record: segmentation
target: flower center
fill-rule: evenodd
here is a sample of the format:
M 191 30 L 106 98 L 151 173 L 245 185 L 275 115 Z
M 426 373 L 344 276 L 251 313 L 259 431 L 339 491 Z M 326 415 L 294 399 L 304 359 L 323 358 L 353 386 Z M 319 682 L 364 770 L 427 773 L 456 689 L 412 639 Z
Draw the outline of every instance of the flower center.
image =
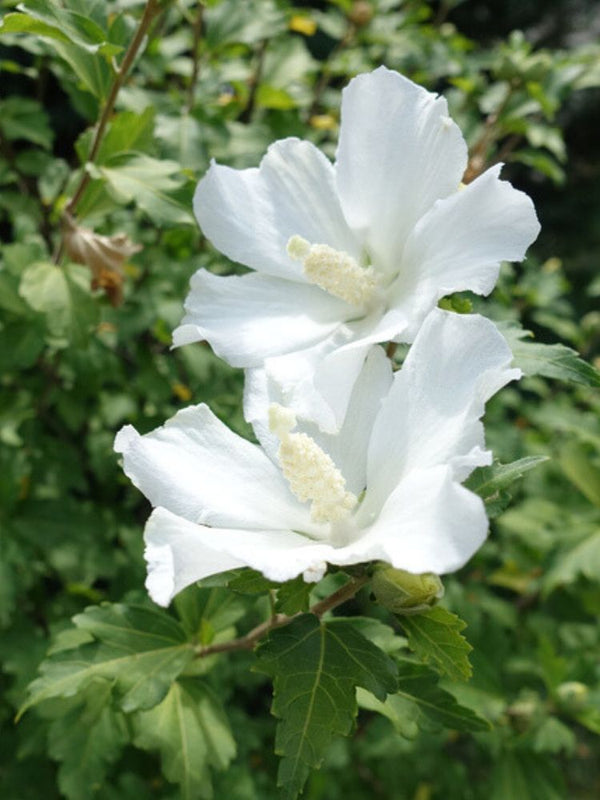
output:
M 291 490 L 301 502 L 311 501 L 311 518 L 316 522 L 338 522 L 348 518 L 358 499 L 345 488 L 345 479 L 328 454 L 323 451 L 308 434 L 291 432 L 296 425 L 296 418 L 293 411 L 277 404 L 272 404 L 269 409 L 269 428 L 280 440 L 280 445 L 277 455 L 284 476 L 288 482 Z
M 355 306 L 362 306 L 371 299 L 377 284 L 376 277 L 372 267 L 362 267 L 348 254 L 324 244 L 311 244 L 301 236 L 295 235 L 288 240 L 287 252 L 292 259 L 302 261 L 304 273 L 310 281 L 331 294 Z

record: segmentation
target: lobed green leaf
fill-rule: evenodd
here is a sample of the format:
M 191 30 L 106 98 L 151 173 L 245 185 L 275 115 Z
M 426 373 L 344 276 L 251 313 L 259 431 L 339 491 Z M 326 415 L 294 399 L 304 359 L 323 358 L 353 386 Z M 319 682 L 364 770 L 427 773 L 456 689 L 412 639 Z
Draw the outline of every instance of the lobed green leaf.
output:
M 335 735 L 347 735 L 351 730 L 357 713 L 356 686 L 362 686 L 382 701 L 396 688 L 396 667 L 392 660 L 344 620 L 323 621 L 307 613 L 282 628 L 272 631 L 266 641 L 257 650 L 258 670 L 269 674 L 274 680 L 273 714 L 280 719 L 277 730 L 275 748 L 282 757 L 277 778 L 286 798 L 295 799 L 302 790 L 310 769 L 321 765 L 327 747 Z
M 460 633 L 467 625 L 458 616 L 439 606 L 424 613 L 412 616 L 403 616 L 398 619 L 408 638 L 409 647 L 423 660 L 433 665 L 437 671 L 455 680 L 466 680 L 473 674 L 468 655 L 473 648 Z

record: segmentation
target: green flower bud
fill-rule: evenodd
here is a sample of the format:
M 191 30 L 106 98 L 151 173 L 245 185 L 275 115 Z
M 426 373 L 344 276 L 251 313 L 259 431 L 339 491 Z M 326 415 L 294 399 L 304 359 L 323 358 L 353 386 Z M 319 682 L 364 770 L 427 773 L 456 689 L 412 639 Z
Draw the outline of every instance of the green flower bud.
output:
M 568 681 L 560 684 L 557 688 L 556 693 L 557 699 L 562 708 L 568 711 L 573 712 L 580 711 L 586 707 L 588 699 L 589 689 L 585 684 L 575 681 Z
M 414 574 L 382 563 L 375 566 L 371 586 L 374 595 L 378 603 L 397 614 L 404 615 L 418 614 L 434 606 L 444 593 L 444 587 L 439 577 L 433 573 Z

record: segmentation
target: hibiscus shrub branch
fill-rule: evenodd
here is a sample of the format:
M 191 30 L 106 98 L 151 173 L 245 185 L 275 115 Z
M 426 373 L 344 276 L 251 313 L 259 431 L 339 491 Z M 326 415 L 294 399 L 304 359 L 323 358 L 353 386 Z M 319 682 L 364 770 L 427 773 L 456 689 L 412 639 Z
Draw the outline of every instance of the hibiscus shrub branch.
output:
M 302 611 L 292 615 L 280 614 L 274 614 L 266 621 L 257 626 L 245 635 L 231 641 L 205 646 L 198 646 L 195 650 L 195 658 L 204 658 L 211 655 L 241 650 L 252 650 L 261 639 L 274 629 L 288 624 L 301 615 Z M 367 574 L 353 578 L 329 596 L 311 606 L 308 612 L 320 618 L 326 613 L 341 605 L 355 596 L 359 590 L 369 582 L 371 576 Z

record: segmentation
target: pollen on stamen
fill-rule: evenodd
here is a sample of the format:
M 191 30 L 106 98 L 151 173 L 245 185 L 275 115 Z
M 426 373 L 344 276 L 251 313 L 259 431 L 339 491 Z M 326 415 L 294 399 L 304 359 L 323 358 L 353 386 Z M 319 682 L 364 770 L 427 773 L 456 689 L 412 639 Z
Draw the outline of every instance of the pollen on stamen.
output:
M 362 267 L 348 253 L 337 250 L 325 244 L 311 244 L 302 237 L 295 235 L 290 238 L 287 245 L 287 252 L 292 259 L 302 261 L 304 273 L 310 281 L 331 294 L 354 306 L 362 306 L 372 297 L 377 284 L 376 277 L 372 267 Z
M 311 437 L 304 433 L 291 433 L 296 423 L 295 417 L 292 411 L 275 403 L 269 410 L 269 428 L 281 440 L 277 456 L 283 473 L 294 495 L 302 502 L 311 501 L 311 518 L 316 522 L 336 522 L 348 518 L 358 499 L 345 489 L 345 479 L 328 454 L 323 451 Z

